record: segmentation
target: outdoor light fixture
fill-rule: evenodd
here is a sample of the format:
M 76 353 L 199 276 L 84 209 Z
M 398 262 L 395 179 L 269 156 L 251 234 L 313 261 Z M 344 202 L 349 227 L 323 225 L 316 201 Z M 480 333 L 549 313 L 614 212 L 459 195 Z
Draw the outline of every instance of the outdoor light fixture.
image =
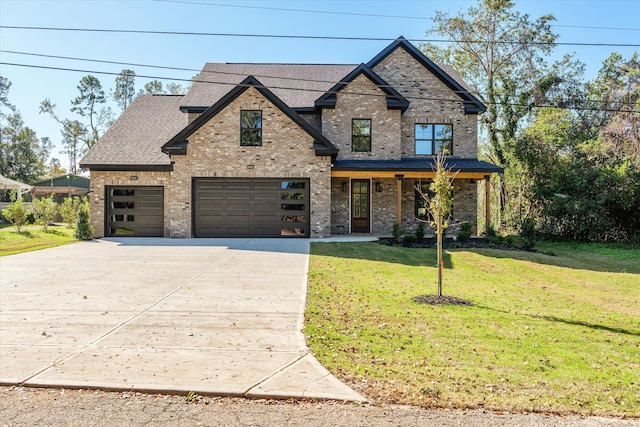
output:
M 343 182 L 341 186 L 341 190 L 342 192 L 346 192 L 347 190 L 347 182 Z
M 381 192 L 383 191 L 382 186 L 380 182 L 376 182 L 375 184 L 375 188 L 376 192 Z

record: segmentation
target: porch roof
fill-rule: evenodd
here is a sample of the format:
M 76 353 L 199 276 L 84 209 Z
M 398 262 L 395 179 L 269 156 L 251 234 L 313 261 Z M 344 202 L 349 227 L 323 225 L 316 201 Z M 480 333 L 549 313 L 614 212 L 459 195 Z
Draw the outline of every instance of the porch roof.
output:
M 436 166 L 436 161 L 435 157 L 427 157 L 425 158 L 406 158 L 399 160 L 336 160 L 333 165 L 332 172 L 332 176 L 336 177 L 347 176 L 363 176 L 363 174 L 379 177 L 392 177 L 396 175 L 405 175 L 405 177 L 412 177 L 420 175 L 428 176 L 434 174 Z M 485 161 L 472 158 L 445 158 L 445 169 L 458 173 L 460 177 L 481 177 L 485 175 L 490 175 L 494 173 L 502 173 L 504 169 Z

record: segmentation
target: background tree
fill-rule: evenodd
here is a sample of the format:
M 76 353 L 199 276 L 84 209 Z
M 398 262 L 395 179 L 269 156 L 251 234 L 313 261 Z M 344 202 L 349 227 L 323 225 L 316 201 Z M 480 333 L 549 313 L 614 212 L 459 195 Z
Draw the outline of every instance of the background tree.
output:
M 38 180 L 44 176 L 47 170 L 47 160 L 52 146 L 51 141 L 47 138 L 38 139 L 35 132 L 30 128 L 25 125 L 21 115 L 18 111 L 8 116 L 6 124 L 2 126 L 2 137 L 0 143 L 0 174 L 12 179 L 27 183 L 30 183 Z
M 419 46 L 427 55 L 438 62 L 452 65 L 487 104 L 487 112 L 480 117 L 488 140 L 487 155 L 491 161 L 506 168 L 504 179 L 498 175 L 496 184 L 499 208 L 491 211 L 502 217 L 494 219 L 493 224 L 501 224 L 508 218 L 508 226 L 518 228 L 527 209 L 520 165 L 515 162 L 514 153 L 515 139 L 522 126 L 527 124 L 534 108 L 565 98 L 578 81 L 584 65 L 567 56 L 558 64 L 548 64 L 546 59 L 555 47 L 554 43 L 557 37 L 551 30 L 552 15 L 544 15 L 535 20 L 514 10 L 514 2 L 510 0 L 479 0 L 478 5 L 454 17 L 442 12 L 436 12 L 434 28 L 426 33 L 446 37 L 453 42 L 445 47 L 429 44 Z M 505 205 L 509 208 L 505 214 Z
M 163 93 L 163 85 L 161 81 L 157 80 L 152 80 L 144 85 L 144 92 L 147 93 L 154 94 L 158 94 Z
M 617 240 L 640 241 L 640 176 L 640 162 L 637 149 L 637 120 L 640 113 L 638 106 L 637 55 L 633 55 L 630 61 L 613 53 L 604 63 L 596 78 L 584 86 L 580 103 L 584 108 L 569 109 L 541 108 L 536 110 L 531 123 L 518 136 L 515 150 L 516 156 L 530 185 L 528 195 L 531 205 L 531 218 L 535 220 L 538 231 L 560 237 L 581 240 Z
M 56 106 L 47 98 L 40 105 L 40 114 L 46 113 L 61 125 L 61 129 L 63 153 L 68 154 L 69 164 L 69 173 L 77 174 L 77 163 L 79 159 L 90 147 L 90 141 L 86 138 L 89 136 L 85 125 L 76 120 L 67 119 L 63 119 L 58 116 L 55 111 Z
M 100 82 L 95 76 L 88 75 L 83 77 L 77 87 L 80 93 L 76 98 L 71 101 L 72 105 L 71 111 L 79 114 L 80 116 L 88 118 L 89 122 L 88 128 L 89 134 L 86 140 L 89 148 L 93 146 L 100 136 L 102 127 L 109 127 L 111 114 L 109 108 L 104 108 L 100 109 L 98 105 L 106 103 L 104 91 Z
M 125 69 L 115 78 L 115 88 L 111 95 L 123 112 L 130 104 L 133 100 L 136 93 L 135 90 L 135 73 L 133 70 Z
M 166 85 L 166 92 L 170 94 L 177 95 L 183 95 L 187 93 L 188 89 L 189 88 L 185 88 L 183 85 L 173 82 L 171 82 Z
M 11 113 L 15 111 L 15 106 L 9 102 L 8 94 L 11 86 L 11 82 L 4 77 L 0 76 L 0 120 L 4 120 L 7 116 L 7 112 L 11 112 Z

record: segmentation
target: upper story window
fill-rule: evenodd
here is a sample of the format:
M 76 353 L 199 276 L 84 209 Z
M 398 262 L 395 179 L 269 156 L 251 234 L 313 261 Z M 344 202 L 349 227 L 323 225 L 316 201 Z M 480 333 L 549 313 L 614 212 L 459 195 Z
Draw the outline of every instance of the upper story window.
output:
M 352 152 L 371 152 L 371 119 L 352 119 Z
M 262 146 L 262 112 L 259 110 L 241 110 L 241 139 L 240 146 Z
M 416 155 L 435 155 L 440 152 L 443 152 L 450 155 L 452 154 L 453 141 L 453 130 L 451 124 L 415 124 L 415 151 Z

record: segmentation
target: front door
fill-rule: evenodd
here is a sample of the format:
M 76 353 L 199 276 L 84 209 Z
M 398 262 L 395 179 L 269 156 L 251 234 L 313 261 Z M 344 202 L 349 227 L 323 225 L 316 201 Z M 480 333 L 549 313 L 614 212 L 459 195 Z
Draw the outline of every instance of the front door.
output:
M 370 180 L 351 180 L 351 233 L 370 233 Z

